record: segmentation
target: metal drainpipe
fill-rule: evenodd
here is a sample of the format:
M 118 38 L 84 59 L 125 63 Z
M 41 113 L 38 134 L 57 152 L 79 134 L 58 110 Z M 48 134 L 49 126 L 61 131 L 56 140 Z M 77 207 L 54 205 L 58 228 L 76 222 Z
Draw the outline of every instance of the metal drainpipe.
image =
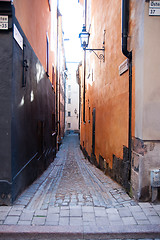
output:
M 131 163 L 131 153 L 132 135 L 131 129 L 132 119 L 132 51 L 128 51 L 127 46 L 128 33 L 129 17 L 129 0 L 122 0 L 122 52 L 129 60 L 129 118 L 128 135 L 128 158 L 130 165 Z M 129 180 L 130 182 L 131 174 L 131 167 L 128 181 Z
M 86 98 L 85 95 L 86 87 L 85 89 L 86 79 L 86 51 L 84 51 L 84 81 L 83 96 L 83 121 L 85 124 L 85 102 Z M 85 25 L 86 27 L 87 21 L 87 0 L 85 0 L 85 20 L 84 18 Z
M 59 147 L 58 144 L 59 129 L 58 120 L 58 74 L 59 76 L 58 71 L 58 61 L 59 57 L 58 54 L 59 44 L 58 40 L 59 30 L 59 19 L 58 21 L 59 16 L 58 5 L 58 1 L 57 4 L 57 47 L 56 51 L 57 49 L 56 56 L 57 54 L 56 59 L 56 152 L 57 152 Z

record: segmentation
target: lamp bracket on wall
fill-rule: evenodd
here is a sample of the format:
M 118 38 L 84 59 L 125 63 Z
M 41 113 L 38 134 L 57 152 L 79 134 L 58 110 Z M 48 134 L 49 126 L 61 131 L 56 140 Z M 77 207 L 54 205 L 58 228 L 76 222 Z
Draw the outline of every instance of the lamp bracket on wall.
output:
M 79 35 L 79 37 L 81 41 L 81 46 L 85 52 L 87 50 L 94 52 L 94 53 L 97 57 L 98 59 L 103 60 L 104 63 L 105 60 L 105 36 L 106 30 L 104 30 L 103 39 L 103 45 L 101 49 L 98 49 L 94 48 L 96 49 L 87 48 L 89 44 L 90 33 L 86 31 L 86 27 L 87 26 L 83 25 L 82 31 Z M 100 51 L 103 53 L 98 54 L 97 55 L 96 51 Z
M 103 60 L 104 63 L 105 59 L 105 53 L 104 55 L 105 51 L 105 47 L 101 48 L 103 49 L 90 49 L 86 48 L 83 50 L 89 50 L 89 51 L 94 53 L 97 57 L 98 59 Z M 103 53 L 98 54 L 94 51 L 102 51 Z

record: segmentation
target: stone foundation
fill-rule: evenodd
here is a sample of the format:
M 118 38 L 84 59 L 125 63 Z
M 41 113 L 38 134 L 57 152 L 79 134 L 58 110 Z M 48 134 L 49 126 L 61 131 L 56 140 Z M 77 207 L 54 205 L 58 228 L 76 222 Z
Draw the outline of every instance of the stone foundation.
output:
M 131 170 L 130 172 L 131 166 L 131 165 L 128 160 L 128 148 L 124 146 L 123 149 L 123 159 L 117 158 L 114 154 L 113 157 L 113 165 L 112 169 L 110 168 L 108 163 L 107 163 L 103 157 L 104 156 L 99 155 L 99 163 L 97 160 L 95 155 L 93 154 L 91 154 L 91 158 L 88 154 L 86 150 L 86 149 L 81 146 L 80 147 L 85 157 L 93 164 L 100 169 L 106 174 L 108 175 L 114 180 L 124 187 L 127 192 L 131 191 L 130 190 L 130 178 Z
M 132 155 L 132 163 L 131 176 L 132 188 L 133 194 L 137 200 L 142 201 L 148 201 L 152 199 L 152 191 L 151 186 L 150 171 L 154 169 L 159 169 L 160 167 L 160 142 L 158 141 L 143 141 L 140 139 L 134 138 L 132 148 L 133 148 Z M 157 197 L 158 199 L 158 194 Z

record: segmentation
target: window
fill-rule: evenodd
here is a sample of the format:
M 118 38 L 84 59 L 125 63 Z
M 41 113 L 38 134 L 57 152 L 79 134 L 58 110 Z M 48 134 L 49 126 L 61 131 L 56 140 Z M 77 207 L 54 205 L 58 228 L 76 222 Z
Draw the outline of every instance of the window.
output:
M 46 34 L 46 73 L 49 78 L 49 42 L 48 31 Z
M 88 122 L 90 123 L 90 106 L 89 109 L 89 118 Z
M 68 113 L 68 117 L 70 117 L 71 116 L 71 112 L 69 111 Z
M 68 98 L 68 104 L 71 104 L 71 98 Z
M 71 123 L 68 123 L 68 128 L 71 128 Z
M 55 90 L 55 75 L 54 66 L 52 66 L 52 85 L 54 88 Z
M 55 113 L 52 113 L 52 132 L 55 132 L 56 125 L 55 127 L 56 124 L 55 123 Z
M 71 85 L 68 85 L 68 91 L 71 91 Z

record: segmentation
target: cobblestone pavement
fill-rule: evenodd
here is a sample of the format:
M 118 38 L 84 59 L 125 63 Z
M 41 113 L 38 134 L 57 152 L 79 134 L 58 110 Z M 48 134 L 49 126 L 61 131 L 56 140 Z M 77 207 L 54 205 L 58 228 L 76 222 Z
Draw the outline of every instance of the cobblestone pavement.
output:
M 143 225 L 160 225 L 160 204 L 144 203 L 138 203 L 127 195 L 121 186 L 116 183 L 108 177 L 104 175 L 104 173 L 89 163 L 80 150 L 78 136 L 73 134 L 66 136 L 54 161 L 44 173 L 41 177 L 37 179 L 34 183 L 21 194 L 12 206 L 0 206 L 0 225 L 47 226 L 81 226 L 86 230 L 90 228 L 90 226 L 123 226 L 128 225 L 132 226 Z

